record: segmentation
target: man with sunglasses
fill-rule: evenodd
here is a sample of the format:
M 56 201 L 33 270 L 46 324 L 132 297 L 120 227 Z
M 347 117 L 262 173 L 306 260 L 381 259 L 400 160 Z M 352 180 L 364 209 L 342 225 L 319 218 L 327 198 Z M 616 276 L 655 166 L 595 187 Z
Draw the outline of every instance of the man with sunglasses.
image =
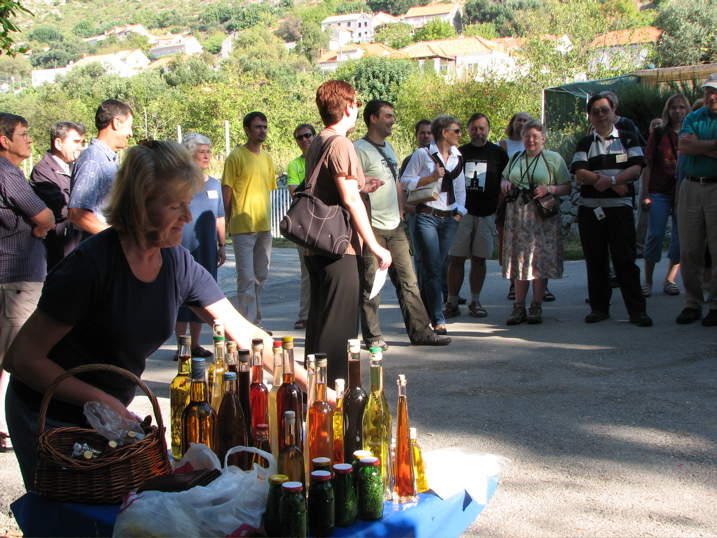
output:
M 639 177 L 645 162 L 640 144 L 634 133 L 619 131 L 614 126 L 616 121 L 615 104 L 611 96 L 601 94 L 590 97 L 587 104 L 587 110 L 595 131 L 578 142 L 571 169 L 580 188 L 580 197 L 578 201 L 578 226 L 587 269 L 589 300 L 591 311 L 585 318 L 585 323 L 595 323 L 608 319 L 611 295 L 609 261 L 611 256 L 617 278 L 629 317 L 629 322 L 641 327 L 650 327 L 653 321 L 646 313 L 646 302 L 641 290 L 640 270 L 636 263 L 636 238 L 633 209 L 634 191 L 633 182 Z
M 304 123 L 297 126 L 294 131 L 293 136 L 302 154 L 298 157 L 290 162 L 287 167 L 287 186 L 293 201 L 295 189 L 304 181 L 305 177 L 306 154 L 316 134 L 315 129 L 311 124 Z M 298 321 L 294 324 L 294 328 L 298 330 L 305 329 L 308 321 L 309 306 L 310 298 L 310 277 L 305 264 L 302 247 L 298 247 L 301 272 L 301 285 Z
M 46 275 L 45 250 L 42 239 L 55 224 L 54 214 L 33 191 L 19 166 L 21 162 L 30 157 L 32 140 L 28 131 L 28 123 L 23 117 L 6 113 L 0 113 L 0 452 L 9 447 L 8 430 L 5 418 L 5 394 L 9 378 L 8 374 L 3 372 L 2 365 L 5 354 L 16 334 L 37 305 Z

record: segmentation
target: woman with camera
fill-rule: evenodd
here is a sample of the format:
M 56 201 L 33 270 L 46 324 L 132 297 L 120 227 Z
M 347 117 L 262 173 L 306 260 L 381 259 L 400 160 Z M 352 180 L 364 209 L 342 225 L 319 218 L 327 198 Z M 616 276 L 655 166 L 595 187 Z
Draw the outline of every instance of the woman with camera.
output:
M 515 281 L 516 297 L 512 313 L 505 322 L 509 325 L 516 325 L 526 321 L 530 324 L 542 323 L 542 302 L 548 279 L 561 278 L 563 269 L 562 260 L 562 237 L 560 227 L 560 218 L 555 217 L 544 219 L 538 214 L 537 201 L 549 194 L 556 198 L 569 194 L 571 189 L 569 173 L 566 165 L 560 154 L 542 149 L 546 138 L 545 127 L 537 120 L 530 120 L 523 125 L 522 134 L 525 151 L 514 153 L 503 173 L 502 190 L 507 199 L 502 276 Z M 527 312 L 525 302 L 531 280 L 533 284 L 533 300 Z

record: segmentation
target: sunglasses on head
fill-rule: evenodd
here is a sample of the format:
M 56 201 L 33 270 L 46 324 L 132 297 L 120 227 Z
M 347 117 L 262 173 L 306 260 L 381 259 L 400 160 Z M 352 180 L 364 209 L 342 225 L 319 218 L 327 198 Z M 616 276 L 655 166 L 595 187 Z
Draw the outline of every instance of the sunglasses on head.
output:
M 297 141 L 303 139 L 307 139 L 314 136 L 313 133 L 309 132 L 308 133 L 300 134 L 295 136 L 295 138 Z

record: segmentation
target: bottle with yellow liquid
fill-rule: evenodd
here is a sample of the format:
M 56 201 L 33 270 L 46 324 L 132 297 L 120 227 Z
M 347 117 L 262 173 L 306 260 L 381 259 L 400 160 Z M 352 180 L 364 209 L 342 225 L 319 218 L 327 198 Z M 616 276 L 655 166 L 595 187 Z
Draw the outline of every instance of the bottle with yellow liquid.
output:
M 393 480 L 392 463 L 390 449 L 391 444 L 392 418 L 384 393 L 382 361 L 382 348 L 373 346 L 370 350 L 370 387 L 369 398 L 364 411 L 362 424 L 363 438 L 363 448 L 370 451 L 374 457 L 379 458 L 384 488 L 384 500 L 391 500 L 393 492 Z
M 335 383 L 336 401 L 336 405 L 333 414 L 333 442 L 334 450 L 333 463 L 344 463 L 343 412 L 343 401 L 345 386 L 345 379 L 336 379 Z
M 218 409 L 224 394 L 223 374 L 227 370 L 225 360 L 225 342 L 222 336 L 214 336 L 214 362 L 209 366 L 208 378 L 209 401 L 213 408 Z
M 422 493 L 428 490 L 429 488 L 426 477 L 424 461 L 422 455 L 422 451 L 420 447 L 417 443 L 417 429 L 413 427 L 409 428 L 414 462 L 414 471 L 416 479 L 417 492 Z
M 182 414 L 190 399 L 191 373 L 191 337 L 183 334 L 180 338 L 178 352 L 178 372 L 170 384 L 171 433 L 171 449 L 172 457 L 176 460 L 180 460 L 183 454 L 182 447 L 182 431 L 181 424 Z
M 191 443 L 203 443 L 213 450 L 215 449 L 215 438 L 216 412 L 209 403 L 207 397 L 207 386 L 205 378 L 205 362 L 203 358 L 192 358 L 192 378 L 190 392 L 190 402 L 184 410 L 182 416 L 182 452 L 186 453 Z
M 399 503 L 413 502 L 417 500 L 417 495 L 412 446 L 410 437 L 406 387 L 407 383 L 404 375 L 399 375 L 397 383 L 398 387 L 397 422 L 396 453 L 393 500 Z
M 294 436 L 296 415 L 294 411 L 286 411 L 284 419 L 285 426 L 284 447 L 281 449 L 278 461 L 278 469 L 280 474 L 287 475 L 291 481 L 300 482 L 305 485 L 305 467 L 303 454 L 296 441 Z
M 273 376 L 273 383 L 268 396 L 269 417 L 270 443 L 273 457 L 278 460 L 279 448 L 279 437 L 284 434 L 280 430 L 278 417 L 277 404 L 277 393 L 283 380 L 283 367 L 282 369 L 283 358 L 282 341 L 276 338 L 273 342 L 273 357 L 274 361 Z

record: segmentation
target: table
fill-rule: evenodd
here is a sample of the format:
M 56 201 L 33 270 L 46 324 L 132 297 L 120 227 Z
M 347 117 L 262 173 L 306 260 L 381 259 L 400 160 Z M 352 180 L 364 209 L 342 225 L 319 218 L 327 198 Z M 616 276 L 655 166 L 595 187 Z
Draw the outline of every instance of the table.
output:
M 372 522 L 360 521 L 348 528 L 336 528 L 334 536 L 341 537 L 457 537 L 476 519 L 485 506 L 474 500 L 465 491 L 444 499 L 429 493 L 420 494 L 418 502 L 405 504 L 385 503 L 383 519 Z M 54 502 L 30 491 L 11 505 L 14 516 L 25 536 L 40 537 L 71 537 L 76 536 L 99 537 L 111 536 L 120 505 L 94 505 Z M 492 476 L 487 479 L 486 503 L 493 496 L 498 484 L 498 476 Z

